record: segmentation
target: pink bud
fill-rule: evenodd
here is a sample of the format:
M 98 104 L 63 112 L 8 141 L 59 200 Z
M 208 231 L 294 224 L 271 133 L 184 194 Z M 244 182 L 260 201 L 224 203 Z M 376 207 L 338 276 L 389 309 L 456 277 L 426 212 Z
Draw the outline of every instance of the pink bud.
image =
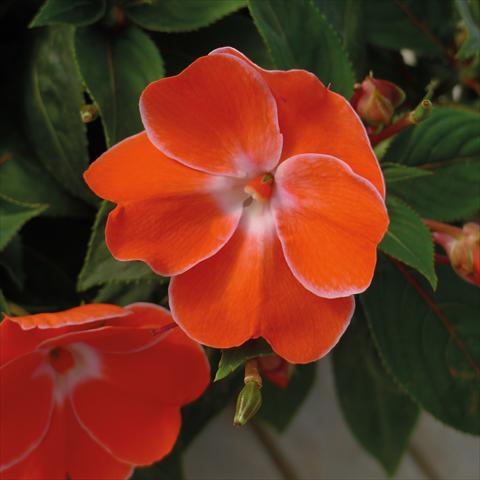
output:
M 452 267 L 458 275 L 468 282 L 480 287 L 480 225 L 475 223 L 467 223 L 461 228 L 455 227 L 432 221 L 426 221 L 426 224 L 432 229 L 434 241 L 443 247 L 449 258 Z
M 354 88 L 355 91 L 351 101 L 352 106 L 366 123 L 372 126 L 376 126 L 389 124 L 393 115 L 394 111 L 405 99 L 405 95 L 402 89 L 393 83 L 386 80 L 376 79 L 370 73 L 361 84 L 356 84 Z
M 294 366 L 275 354 L 258 358 L 259 365 L 264 376 L 273 384 L 281 388 L 287 388 Z

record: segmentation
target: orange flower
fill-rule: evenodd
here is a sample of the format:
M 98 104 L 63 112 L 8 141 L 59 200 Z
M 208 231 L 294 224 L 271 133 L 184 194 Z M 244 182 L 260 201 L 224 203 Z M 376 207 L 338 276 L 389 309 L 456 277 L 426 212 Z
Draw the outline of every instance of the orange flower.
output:
M 209 383 L 209 367 L 203 351 L 177 328 L 166 310 L 151 304 L 135 304 L 122 308 L 111 305 L 86 305 L 62 312 L 12 318 L 6 317 L 0 325 L 0 411 L 2 422 L 0 452 L 0 477 L 4 480 L 26 478 L 32 480 L 129 478 L 135 465 L 147 465 L 164 457 L 173 448 L 181 423 L 180 406 L 195 400 Z
M 197 60 L 177 76 L 153 82 L 144 91 L 139 104 L 146 131 L 121 142 L 102 155 L 85 173 L 86 182 L 99 196 L 119 204 L 107 219 L 106 242 L 114 257 L 120 260 L 143 259 L 160 275 L 173 276 L 169 289 L 173 318 L 193 338 L 211 347 L 226 348 L 240 345 L 251 338 L 264 337 L 276 353 L 293 363 L 310 362 L 324 355 L 333 347 L 349 323 L 354 307 L 353 294 L 364 291 L 371 281 L 376 261 L 376 249 L 387 228 L 383 177 L 361 121 L 345 99 L 326 88 L 313 74 L 302 70 L 263 71 L 233 48 L 223 48 Z

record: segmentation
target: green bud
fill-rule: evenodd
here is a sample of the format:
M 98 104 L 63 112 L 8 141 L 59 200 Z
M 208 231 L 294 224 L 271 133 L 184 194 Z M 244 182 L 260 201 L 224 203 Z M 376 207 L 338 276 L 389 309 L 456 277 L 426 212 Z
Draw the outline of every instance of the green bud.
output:
M 257 382 L 249 381 L 244 386 L 237 398 L 236 408 L 233 422 L 235 426 L 244 426 L 249 420 L 253 418 L 260 408 L 262 403 L 261 387 Z

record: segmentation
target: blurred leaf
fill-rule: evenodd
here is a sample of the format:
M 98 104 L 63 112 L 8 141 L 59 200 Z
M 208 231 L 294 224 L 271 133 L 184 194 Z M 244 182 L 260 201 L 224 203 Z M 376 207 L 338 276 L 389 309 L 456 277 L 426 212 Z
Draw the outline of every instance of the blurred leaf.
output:
M 183 450 L 190 445 L 193 440 L 212 418 L 221 413 L 224 408 L 231 403 L 234 398 L 243 386 L 243 382 L 238 374 L 234 374 L 220 382 L 212 382 L 204 393 L 198 400 L 182 409 L 182 428 L 176 448 Z M 215 364 L 215 361 L 210 360 L 210 364 Z
M 465 282 L 456 276 L 449 265 L 440 265 L 437 269 L 439 280 L 437 292 L 433 293 L 426 283 L 400 264 L 388 260 L 381 262 L 371 287 L 361 297 L 374 339 L 385 365 L 407 392 L 426 410 L 440 420 L 464 432 L 475 434 L 480 434 L 480 323 L 478 317 L 480 302 L 479 288 Z
M 280 388 L 267 381 L 263 381 L 262 393 L 263 403 L 258 416 L 273 426 L 280 432 L 284 431 L 298 410 L 310 391 L 314 383 L 316 368 L 316 363 L 295 366 L 287 388 Z
M 446 221 L 457 220 L 467 218 L 480 211 L 480 141 L 480 115 L 467 111 L 438 107 L 433 110 L 431 117 L 420 124 L 400 133 L 391 144 L 384 158 L 385 162 L 396 162 L 409 166 L 422 168 L 434 173 L 433 175 L 390 185 L 390 192 L 400 197 L 413 207 L 420 215 Z
M 475 55 L 480 55 L 480 26 L 476 23 L 472 14 L 471 8 L 473 8 L 473 2 L 470 3 L 466 0 L 455 0 L 455 4 L 465 26 L 467 33 L 467 37 L 466 39 L 457 53 L 457 57 L 462 60 L 465 60 Z M 480 9 L 477 2 L 477 8 L 480 12 Z
M 399 164 L 382 162 L 381 164 L 385 181 L 388 187 L 394 183 L 410 180 L 415 178 L 433 175 L 432 171 L 414 167 L 411 167 Z
M 388 194 L 386 202 L 390 219 L 390 224 L 387 232 L 379 247 L 384 252 L 392 256 L 406 264 L 416 269 L 426 277 L 435 290 L 437 283 L 434 265 L 434 251 L 432 235 L 416 212 L 401 200 Z
M 247 0 L 204 0 L 200 1 L 196 0 L 151 0 L 148 4 L 132 1 L 126 6 L 126 14 L 131 20 L 147 30 L 166 32 L 180 32 L 194 30 L 207 26 L 227 15 L 245 6 Z
M 157 462 L 150 466 L 144 467 L 137 467 L 135 470 L 133 475 L 129 480 L 184 480 L 185 478 L 182 463 L 182 456 L 176 449 L 159 462 Z
M 6 195 L 17 199 L 22 202 L 47 204 L 49 206 L 42 215 L 49 216 L 82 216 L 88 213 L 88 209 L 84 203 L 67 194 L 57 181 L 52 178 L 38 163 L 32 161 L 10 149 L 4 149 L 0 147 L 0 183 L 2 187 L 2 193 Z
M 75 45 L 77 60 L 80 71 L 90 95 L 98 106 L 102 119 L 107 145 L 111 146 L 121 140 L 143 129 L 139 111 L 139 97 L 143 90 L 149 83 L 162 77 L 164 73 L 163 63 L 158 50 L 150 38 L 134 25 L 123 29 L 112 31 L 104 31 L 96 27 L 89 27 L 78 29 L 75 38 Z
M 105 242 L 105 228 L 108 216 L 114 205 L 104 201 L 99 210 L 94 224 L 89 242 L 87 254 L 81 271 L 78 277 L 78 291 L 85 291 L 92 287 L 112 282 L 130 282 L 142 279 L 151 279 L 160 278 L 151 271 L 147 264 L 139 261 L 119 261 L 114 258 L 109 251 Z
M 25 109 L 26 127 L 37 155 L 48 171 L 73 194 L 95 205 L 98 201 L 85 185 L 82 176 L 88 165 L 87 143 L 85 125 L 81 122 L 80 108 L 84 101 L 82 88 L 73 57 L 73 27 L 60 26 L 35 31 L 35 44 L 28 76 L 28 84 Z
M 393 1 L 377 0 L 366 0 L 365 10 L 366 32 L 370 43 L 379 47 L 399 50 L 403 48 L 412 49 L 419 53 L 430 55 L 439 55 L 442 51 L 438 44 L 418 26 L 418 21 L 438 38 L 444 39 L 447 44 L 453 35 L 455 25 L 452 5 L 451 1 L 425 0 L 397 0 Z M 413 22 L 413 17 L 418 20 Z
M 250 11 L 259 31 L 270 51 L 276 67 L 283 69 L 302 68 L 310 71 L 317 75 L 324 84 L 331 84 L 333 90 L 349 98 L 353 92 L 354 76 L 350 62 L 342 44 L 339 36 L 328 23 L 325 18 L 309 0 L 249 0 Z
M 47 205 L 37 204 L 32 204 L 21 202 L 6 196 L 0 193 L 0 251 L 4 249 L 14 236 L 23 226 L 27 221 L 40 214 L 47 208 Z
M 222 380 L 244 364 L 247 360 L 261 356 L 272 354 L 271 348 L 265 340 L 261 339 L 251 340 L 238 347 L 223 350 L 214 381 Z
M 36 27 L 59 24 L 72 24 L 78 26 L 83 26 L 91 24 L 99 20 L 105 13 L 106 4 L 104 0 L 47 0 L 32 21 L 29 27 Z
M 0 253 L 0 264 L 5 270 L 13 283 L 17 286 L 19 290 L 23 289 L 25 278 L 23 262 L 23 257 L 22 244 L 20 236 L 17 233 L 8 244 Z
M 0 314 L 3 314 L 10 315 L 10 313 L 7 301 L 6 300 L 3 292 L 1 288 L 0 291 Z M 3 319 L 3 315 L 0 315 L 0 323 Z
M 333 364 L 337 397 L 345 419 L 352 432 L 365 449 L 381 463 L 389 475 L 393 475 L 408 444 L 409 439 L 419 414 L 419 408 L 397 385 L 384 368 L 374 347 L 362 309 L 358 306 L 350 325 L 333 352 Z

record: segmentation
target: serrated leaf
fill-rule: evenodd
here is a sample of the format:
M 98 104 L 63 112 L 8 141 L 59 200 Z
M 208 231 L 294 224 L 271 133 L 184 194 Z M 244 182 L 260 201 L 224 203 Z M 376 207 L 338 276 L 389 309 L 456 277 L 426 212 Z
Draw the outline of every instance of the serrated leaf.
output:
M 343 37 L 343 44 L 348 53 L 354 65 L 358 80 L 368 73 L 366 69 L 366 34 L 365 3 L 361 0 L 314 0 L 317 7 L 336 31 Z
M 36 27 L 60 24 L 70 24 L 78 26 L 85 26 L 93 23 L 99 20 L 105 13 L 106 4 L 104 0 L 47 0 L 32 21 L 29 27 Z
M 473 2 L 470 3 L 466 0 L 455 0 L 455 4 L 465 26 L 467 33 L 467 37 L 461 46 L 456 56 L 462 60 L 465 60 L 473 56 L 480 54 L 480 26 L 476 23 L 472 14 Z M 476 6 L 478 12 L 480 13 L 480 7 Z
M 40 215 L 47 207 L 48 205 L 23 203 L 11 198 L 7 197 L 2 194 L 0 197 L 0 251 L 3 250 L 25 223 L 36 216 Z
M 396 136 L 384 158 L 384 162 L 394 162 L 431 171 L 433 175 L 390 185 L 390 192 L 400 197 L 413 207 L 421 216 L 446 221 L 465 219 L 480 211 L 480 135 L 480 115 L 469 111 L 438 107 L 433 110 L 431 117 L 420 124 L 405 131 Z
M 349 98 L 351 96 L 354 82 L 354 75 L 347 55 L 343 47 L 339 36 L 328 23 L 325 18 L 309 0 L 249 0 L 250 11 L 259 31 L 270 51 L 274 62 L 277 68 L 282 69 L 302 68 L 310 71 L 317 75 L 324 84 L 331 84 L 331 89 Z
M 433 175 L 433 171 L 399 164 L 391 163 L 386 163 L 384 162 L 381 164 L 385 182 L 388 188 L 393 183 L 401 182 L 421 177 Z
M 222 354 L 214 380 L 215 382 L 223 379 L 228 376 L 250 359 L 271 354 L 272 352 L 271 348 L 266 341 L 262 339 L 247 341 L 243 346 L 222 350 Z
M 390 220 L 390 224 L 387 233 L 378 247 L 384 252 L 414 268 L 424 275 L 435 290 L 437 283 L 437 279 L 434 266 L 434 251 L 432 235 L 418 214 L 411 209 L 407 204 L 391 195 L 388 195 L 386 202 Z
M 393 475 L 408 444 L 409 439 L 419 414 L 419 408 L 398 386 L 384 368 L 373 344 L 362 309 L 358 306 L 350 325 L 333 352 L 333 365 L 337 397 L 345 419 L 353 434 L 364 448 L 379 461 L 389 475 Z
M 372 285 L 361 297 L 365 309 L 365 313 L 377 347 L 388 369 L 408 393 L 427 411 L 445 423 L 467 433 L 480 434 L 480 325 L 478 318 L 480 299 L 478 288 L 463 281 L 446 265 L 440 265 L 437 269 L 439 280 L 438 288 L 435 294 L 423 280 L 400 264 L 387 260 L 380 263 Z
M 104 201 L 99 210 L 95 222 L 93 226 L 86 257 L 81 271 L 79 275 L 77 287 L 79 291 L 85 291 L 92 287 L 106 284 L 112 282 L 131 282 L 137 280 L 153 279 L 158 278 L 145 263 L 138 261 L 133 261 L 127 262 L 114 259 L 108 249 L 105 242 L 105 228 L 107 219 L 109 212 L 113 209 L 113 205 Z
M 164 73 L 163 62 L 156 46 L 146 34 L 136 27 L 132 26 L 116 31 L 105 31 L 94 26 L 78 29 L 75 38 L 75 48 L 79 69 L 89 93 L 99 108 L 106 138 L 107 146 L 111 146 L 117 142 L 143 129 L 138 106 L 140 94 L 149 83 L 162 77 Z
M 146 4 L 142 4 L 138 2 L 131 2 L 126 9 L 126 15 L 135 23 L 148 30 L 166 32 L 181 32 L 195 30 L 209 25 L 229 14 L 245 6 L 247 0 L 203 0 L 200 2 L 197 0 L 153 0 Z
M 267 381 L 263 381 L 262 394 L 262 406 L 258 414 L 259 417 L 267 422 L 280 432 L 284 431 L 292 420 L 311 390 L 315 380 L 316 362 L 304 365 L 296 365 L 294 369 L 287 388 L 280 388 Z
M 4 149 L 0 147 L 0 184 L 2 187 L 2 193 L 23 202 L 30 203 L 38 203 L 47 204 L 48 208 L 44 211 L 43 215 L 48 216 L 83 216 L 87 214 L 89 210 L 85 204 L 67 193 L 55 179 L 47 173 L 37 161 L 32 161 L 10 149 Z
M 38 157 L 45 167 L 57 181 L 74 195 L 95 205 L 98 201 L 84 183 L 82 175 L 88 166 L 87 142 L 85 125 L 81 122 L 80 107 L 84 103 L 83 91 L 73 57 L 73 27 L 60 26 L 43 29 L 35 32 L 35 46 L 28 74 L 25 108 L 25 116 L 30 139 Z

